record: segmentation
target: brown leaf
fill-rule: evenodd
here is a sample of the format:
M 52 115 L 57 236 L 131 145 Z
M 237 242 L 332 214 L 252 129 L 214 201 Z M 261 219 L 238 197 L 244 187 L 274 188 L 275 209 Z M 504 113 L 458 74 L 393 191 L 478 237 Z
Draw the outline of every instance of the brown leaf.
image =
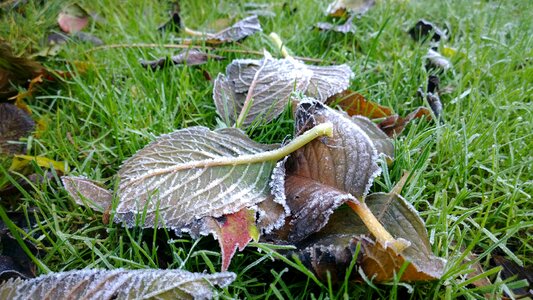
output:
M 11 47 L 4 41 L 0 40 L 0 100 L 3 100 L 17 94 L 16 86 L 26 86 L 30 80 L 42 72 L 43 68 L 40 64 L 32 60 L 16 55 L 12 52 Z
M 432 119 L 430 110 L 424 107 L 419 107 L 414 111 L 409 114 L 405 117 L 401 117 L 397 115 L 393 115 L 388 117 L 378 124 L 378 127 L 386 133 L 389 137 L 393 137 L 402 133 L 404 129 L 411 121 L 415 119 L 424 117 L 430 120 Z
M 11 154 L 20 153 L 24 152 L 25 147 L 24 144 L 17 143 L 20 138 L 28 136 L 35 128 L 35 123 L 28 114 L 15 106 L 15 105 L 7 103 L 0 103 L 0 154 L 4 153 Z
M 216 33 L 210 33 L 192 30 L 186 27 L 184 30 L 187 34 L 200 37 L 206 44 L 215 45 L 219 45 L 225 43 L 237 42 L 242 40 L 247 37 L 255 33 L 263 31 L 256 15 L 253 15 L 241 20 L 229 27 L 223 30 Z
M 337 105 L 343 109 L 348 115 L 352 116 L 357 115 L 361 115 L 370 118 L 370 119 L 387 117 L 393 114 L 392 109 L 378 104 L 369 100 L 365 99 L 365 97 L 358 93 L 354 92 L 350 90 L 347 90 L 332 96 L 326 102 L 331 105 Z
M 510 295 L 508 296 L 521 297 L 533 297 L 533 267 L 530 266 L 528 267 L 521 266 L 510 260 L 509 260 L 502 256 L 494 255 L 493 259 L 496 265 L 500 266 L 503 268 L 501 273 L 502 279 L 515 278 L 515 280 L 526 280 L 529 284 L 528 288 L 524 288 L 514 289 L 513 292 L 516 295 Z
M 62 30 L 67 33 L 72 33 L 77 32 L 81 30 L 87 26 L 89 21 L 89 14 L 78 4 L 74 3 L 67 6 L 62 9 L 58 17 L 58 23 L 61 29 Z
M 368 238 L 370 233 L 360 218 L 351 210 L 347 207 L 341 207 L 332 215 L 327 225 L 319 232 L 298 245 L 300 258 L 307 258 L 306 265 L 312 265 L 316 274 L 325 274 L 327 270 L 341 270 L 343 265 L 350 261 L 352 257 L 346 258 L 345 252 L 350 251 L 353 255 L 357 242 L 361 243 L 361 250 L 357 259 L 358 264 L 369 279 L 379 282 L 390 281 L 399 271 L 405 261 L 410 262 L 403 274 L 402 272 L 401 281 L 423 281 L 437 279 L 443 274 L 445 261 L 434 256 L 431 250 L 424 223 L 412 206 L 396 193 L 377 193 L 367 197 L 366 202 L 369 208 L 383 225 L 395 238 L 409 241 L 411 245 L 398 254 L 392 247 L 385 248 L 380 244 Z M 340 265 L 325 264 L 308 253 L 316 252 L 317 248 L 338 260 Z M 338 257 L 340 252 L 344 256 Z
M 169 58 L 168 57 L 164 57 L 156 60 L 150 61 L 141 60 L 140 63 L 145 68 L 150 68 L 153 70 L 164 67 L 171 64 L 176 65 L 198 66 L 207 63 L 209 59 L 217 60 L 221 60 L 225 59 L 224 57 L 205 53 L 199 50 L 193 49 L 188 49 L 190 50 L 185 50 L 176 55 Z

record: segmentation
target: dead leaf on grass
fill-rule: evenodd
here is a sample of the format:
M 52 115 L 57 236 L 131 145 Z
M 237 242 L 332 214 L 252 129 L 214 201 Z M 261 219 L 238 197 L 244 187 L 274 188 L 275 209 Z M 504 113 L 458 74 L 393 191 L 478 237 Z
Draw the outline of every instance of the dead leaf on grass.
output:
M 429 38 L 430 39 L 437 42 L 441 40 L 441 39 L 446 41 L 447 37 L 444 31 L 430 22 L 422 19 L 415 24 L 415 26 L 408 31 L 412 38 L 417 41 L 423 41 Z
M 29 167 L 32 162 L 36 163 L 39 167 L 44 168 L 53 169 L 61 174 L 65 174 L 68 173 L 69 169 L 68 165 L 66 161 L 61 162 L 50 159 L 43 156 L 16 155 L 13 158 L 12 163 L 8 171 L 14 171 L 19 172 L 23 171 L 27 167 Z
M 63 176 L 61 179 L 65 189 L 78 205 L 89 207 L 95 211 L 102 212 L 102 213 L 106 211 L 111 207 L 113 196 L 112 191 L 106 189 L 102 187 L 95 181 L 83 177 L 67 176 Z
M 378 124 L 378 127 L 390 137 L 393 137 L 401 134 L 405 128 L 412 120 L 425 117 L 426 119 L 430 120 L 432 119 L 430 110 L 424 107 L 418 107 L 417 109 L 409 114 L 405 117 L 401 117 L 398 115 L 393 115 L 386 118 Z
M 28 114 L 15 106 L 15 105 L 7 103 L 0 103 L 0 153 L 8 154 L 23 153 L 25 148 L 24 144 L 18 143 L 19 139 L 28 136 L 35 128 L 35 123 Z
M 432 49 L 429 49 L 428 52 L 425 57 L 427 60 L 426 69 L 430 70 L 431 69 L 435 69 L 443 71 L 446 71 L 452 68 L 452 65 L 450 61 L 446 58 L 436 51 Z
M 160 31 L 170 31 L 177 32 L 181 31 L 182 25 L 182 23 L 180 15 L 180 10 L 179 1 L 174 1 L 172 4 L 172 8 L 171 15 L 170 19 L 166 22 L 158 27 L 159 32 Z
M 201 37 L 204 42 L 210 45 L 219 45 L 225 43 L 237 42 L 242 40 L 247 37 L 255 33 L 263 31 L 256 15 L 253 15 L 241 20 L 229 27 L 216 33 L 211 33 L 203 32 L 192 30 L 186 27 L 184 28 L 184 32 L 193 36 Z
M 30 59 L 20 56 L 14 54 L 10 46 L 5 42 L 0 40 L 0 100 L 4 100 L 17 94 L 17 86 L 27 86 L 30 80 L 42 73 L 43 67 L 38 63 Z
M 330 96 L 347 88 L 353 73 L 347 65 L 331 66 L 313 66 L 304 64 L 292 58 L 276 59 L 267 54 L 263 60 L 242 59 L 234 60 L 226 69 L 226 75 L 219 74 L 215 81 L 213 95 L 218 114 L 229 127 L 234 124 L 248 126 L 255 122 L 261 121 L 268 122 L 280 115 L 287 106 L 292 91 L 300 91 L 323 102 Z
M 387 117 L 393 114 L 392 109 L 366 99 L 363 95 L 350 90 L 347 90 L 340 93 L 334 95 L 327 99 L 326 103 L 334 106 L 337 105 L 349 115 L 351 116 L 358 115 L 364 116 L 371 119 Z
M 357 14 L 352 13 L 342 24 L 338 25 L 327 22 L 320 22 L 316 24 L 316 28 L 323 31 L 333 31 L 346 34 L 349 33 L 355 33 L 356 29 L 353 23 L 353 20 L 356 15 Z
M 112 270 L 93 270 L 89 269 L 47 274 L 30 280 L 13 279 L 3 282 L 0 286 L 0 299 L 7 299 L 129 299 L 146 299 L 150 298 L 161 299 L 211 299 L 214 295 L 212 286 L 226 287 L 235 279 L 236 275 L 230 272 L 226 272 L 210 274 L 194 273 L 182 270 L 161 270 L 157 269 L 129 270 L 120 269 Z
M 528 284 L 528 288 L 522 288 L 511 290 L 515 294 L 508 296 L 521 298 L 524 297 L 533 297 L 533 267 L 530 266 L 528 267 L 521 266 L 510 260 L 509 260 L 502 256 L 498 255 L 493 255 L 493 259 L 495 264 L 502 267 L 501 275 L 502 279 L 516 278 L 514 280 L 526 280 Z
M 171 57 L 164 57 L 156 60 L 150 61 L 141 60 L 140 63 L 145 68 L 149 68 L 153 70 L 164 67 L 171 64 L 176 65 L 181 65 L 196 66 L 201 65 L 207 63 L 209 59 L 218 60 L 222 60 L 226 58 L 216 55 L 206 53 L 199 50 L 191 49 L 182 51 L 178 54 Z
M 349 12 L 360 15 L 366 13 L 369 9 L 375 5 L 375 0 L 336 0 L 330 4 L 327 9 L 327 14 L 334 17 L 338 17 L 345 16 Z

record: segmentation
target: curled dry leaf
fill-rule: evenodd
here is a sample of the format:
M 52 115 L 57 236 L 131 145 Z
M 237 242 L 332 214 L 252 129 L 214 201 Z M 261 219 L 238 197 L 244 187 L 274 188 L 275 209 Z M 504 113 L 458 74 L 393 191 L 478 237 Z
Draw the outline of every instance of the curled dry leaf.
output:
M 327 14 L 331 16 L 338 17 L 346 15 L 347 12 L 352 12 L 350 13 L 362 15 L 368 11 L 372 7 L 376 4 L 374 0 L 336 0 L 330 4 L 327 9 Z
M 452 66 L 451 62 L 446 58 L 436 51 L 432 49 L 429 49 L 428 52 L 425 57 L 428 61 L 426 65 L 426 69 L 436 69 L 444 71 L 449 70 Z
M 0 100 L 4 100 L 12 96 L 17 94 L 16 86 L 26 86 L 30 80 L 38 75 L 43 71 L 43 67 L 38 63 L 30 59 L 20 56 L 14 54 L 10 46 L 4 41 L 0 40 Z
M 414 111 L 409 114 L 405 117 L 401 117 L 397 115 L 393 115 L 388 117 L 378 124 L 378 127 L 390 137 L 394 137 L 396 135 L 400 135 L 404 129 L 412 120 L 424 117 L 431 121 L 431 111 L 424 107 L 419 107 Z
M 57 273 L 53 273 L 29 280 L 13 279 L 3 282 L 0 286 L 0 299 L 7 299 L 129 299 L 211 299 L 213 295 L 212 286 L 226 287 L 235 280 L 236 274 L 228 272 L 209 274 L 193 273 L 182 270 L 161 270 L 157 269 L 133 270 L 115 269 L 117 270 L 80 270 Z
M 253 15 L 241 20 L 229 27 L 223 30 L 216 33 L 210 33 L 195 31 L 185 27 L 185 32 L 191 35 L 196 36 L 202 37 L 205 43 L 212 45 L 217 45 L 225 43 L 236 42 L 242 40 L 247 37 L 255 33 L 263 31 L 256 15 Z
M 300 241 L 325 226 L 334 210 L 347 201 L 360 205 L 358 200 L 365 196 L 369 189 L 373 180 L 381 170 L 377 164 L 378 150 L 372 139 L 366 131 L 370 127 L 372 136 L 380 138 L 380 151 L 387 151 L 388 155 L 392 156 L 393 143 L 368 120 L 368 125 L 363 118 L 354 120 L 314 100 L 305 99 L 299 105 L 296 112 L 296 134 L 300 134 L 320 123 L 329 122 L 333 123 L 333 136 L 315 140 L 291 154 L 286 164 L 287 175 L 284 183 L 287 203 L 291 211 L 291 216 L 284 228 L 278 232 L 278 238 L 287 240 L 292 243 Z M 386 142 L 391 145 L 385 146 Z
M 337 105 L 349 115 L 352 116 L 357 115 L 361 115 L 371 119 L 377 118 L 381 118 L 389 116 L 393 114 L 393 110 L 388 107 L 386 107 L 372 101 L 368 100 L 362 95 L 351 90 L 347 90 L 340 93 L 334 95 L 327 99 L 326 103 L 333 105 Z
M 77 32 L 81 30 L 87 26 L 89 21 L 89 14 L 78 4 L 74 3 L 67 6 L 62 9 L 58 17 L 58 23 L 61 29 L 62 30 L 67 33 L 72 33 Z
M 361 219 L 351 210 L 347 207 L 341 207 L 332 215 L 328 223 L 321 231 L 310 237 L 297 246 L 301 249 L 298 253 L 303 262 L 308 266 L 319 276 L 325 279 L 326 272 L 334 270 L 341 271 L 336 275 L 344 279 L 344 272 L 351 261 L 358 243 L 362 244 L 356 260 L 357 264 L 368 278 L 378 282 L 391 281 L 406 261 L 408 266 L 401 276 L 401 281 L 422 281 L 438 279 L 443 275 L 445 260 L 434 256 L 431 250 L 424 222 L 413 207 L 399 195 L 393 192 L 388 194 L 382 193 L 372 194 L 367 197 L 365 202 L 373 213 L 384 226 L 395 238 L 409 241 L 410 245 L 398 254 L 393 247 L 385 247 L 369 238 L 370 232 Z M 354 271 L 351 275 L 358 279 Z
M 119 202 L 115 214 L 115 221 L 125 221 L 127 226 L 159 227 L 164 225 L 179 232 L 188 232 L 193 235 L 213 233 L 219 240 L 224 251 L 223 263 L 226 268 L 232 255 L 237 247 L 242 249 L 256 235 L 251 225 L 255 226 L 255 214 L 248 215 L 247 210 L 258 211 L 262 231 L 269 231 L 282 225 L 287 210 L 283 189 L 270 184 L 270 177 L 279 177 L 284 172 L 273 169 L 282 167 L 276 162 L 320 135 L 331 134 L 332 124 L 322 124 L 279 149 L 277 145 L 265 145 L 254 142 L 241 131 L 234 128 L 211 131 L 204 127 L 191 127 L 160 137 L 126 161 L 119 171 L 120 183 L 118 191 Z M 261 209 L 275 206 L 283 206 L 283 215 L 277 209 L 272 213 Z M 136 222 L 141 215 L 143 224 Z M 266 201 L 276 202 L 262 205 Z M 249 222 L 252 215 L 254 223 Z
M 301 62 L 291 58 L 283 59 L 273 59 L 269 54 L 262 60 L 243 59 L 235 60 L 226 68 L 226 75 L 219 74 L 214 84 L 213 95 L 218 115 L 229 125 L 234 124 L 248 126 L 254 122 L 261 120 L 268 122 L 281 114 L 287 105 L 292 91 L 298 91 L 303 92 L 310 97 L 314 97 L 321 101 L 325 101 L 330 96 L 347 88 L 353 73 L 347 65 L 331 66 L 316 66 L 306 65 Z
M 166 66 L 171 64 L 176 65 L 182 65 L 195 66 L 205 64 L 209 59 L 218 60 L 222 60 L 226 58 L 216 55 L 208 54 L 199 50 L 194 49 L 191 49 L 180 52 L 180 53 L 169 58 L 167 57 L 160 58 L 156 60 L 150 61 L 141 60 L 140 63 L 145 68 L 150 68 L 155 71 L 158 68 L 162 68 Z
M 357 14 L 351 14 L 342 25 L 336 25 L 331 23 L 325 22 L 320 22 L 316 24 L 316 28 L 323 31 L 333 31 L 346 34 L 347 33 L 354 33 L 356 32 L 356 28 L 353 24 L 353 20 L 356 15 Z
M 66 190 L 79 206 L 87 206 L 96 211 L 101 212 L 105 212 L 111 207 L 113 196 L 111 191 L 101 187 L 97 182 L 83 177 L 67 176 L 63 176 L 61 179 Z
M 35 123 L 27 113 L 12 104 L 6 103 L 0 103 L 0 154 L 4 153 L 11 154 L 24 152 L 24 144 L 17 143 L 20 138 L 28 136 L 35 128 Z
M 422 41 L 428 38 L 434 41 L 446 40 L 447 39 L 446 35 L 443 30 L 439 28 L 432 23 L 423 19 L 421 19 L 416 23 L 414 27 L 409 30 L 409 33 L 414 40 L 418 41 Z

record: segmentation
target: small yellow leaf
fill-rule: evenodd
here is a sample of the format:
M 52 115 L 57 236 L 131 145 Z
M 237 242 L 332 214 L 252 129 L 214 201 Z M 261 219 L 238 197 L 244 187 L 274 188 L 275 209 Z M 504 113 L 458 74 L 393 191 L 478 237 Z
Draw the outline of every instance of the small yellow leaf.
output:
M 31 161 L 35 161 L 38 166 L 45 168 L 52 168 L 64 174 L 68 172 L 69 170 L 67 163 L 65 161 L 61 162 L 55 161 L 51 159 L 41 156 L 16 155 L 13 158 L 12 164 L 9 169 L 11 171 L 17 171 L 21 170 L 30 164 Z
M 458 51 L 454 48 L 446 46 L 444 46 L 442 50 L 442 54 L 446 57 L 452 57 L 456 55 Z

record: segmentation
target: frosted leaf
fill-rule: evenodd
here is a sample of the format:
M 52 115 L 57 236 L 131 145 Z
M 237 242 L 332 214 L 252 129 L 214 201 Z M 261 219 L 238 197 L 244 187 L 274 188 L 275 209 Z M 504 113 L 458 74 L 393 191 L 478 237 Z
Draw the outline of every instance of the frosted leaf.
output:
M 199 220 L 205 217 L 217 217 L 236 212 L 245 207 L 251 207 L 267 199 L 270 195 L 269 179 L 276 162 L 264 160 L 253 163 L 246 163 L 250 157 L 274 149 L 276 145 L 265 145 L 254 142 L 237 129 L 233 128 L 211 131 L 204 127 L 189 127 L 160 137 L 126 161 L 118 172 L 120 179 L 118 194 L 119 200 L 115 216 L 116 220 L 124 220 L 130 226 L 135 225 L 135 215 L 145 215 L 144 224 L 136 224 L 146 227 L 160 226 L 164 225 L 179 231 L 187 230 Z
M 262 28 L 256 15 L 252 15 L 219 32 L 208 36 L 207 43 L 213 44 L 217 44 L 229 42 L 235 42 L 243 39 L 257 32 L 261 32 Z
M 373 278 L 378 282 L 388 281 L 393 279 L 395 272 L 397 275 L 405 260 L 410 263 L 400 279 L 406 281 L 432 280 L 440 278 L 444 272 L 445 260 L 437 257 L 432 253 L 424 223 L 414 208 L 402 197 L 395 193 L 376 193 L 368 196 L 365 202 L 377 218 L 381 222 L 388 232 L 398 239 L 409 241 L 410 245 L 400 253 L 396 253 L 392 247 L 386 248 L 370 239 L 370 233 L 360 218 L 351 210 L 347 207 L 341 207 L 331 216 L 327 225 L 319 232 L 298 245 L 300 249 L 299 254 L 304 264 L 308 265 L 318 274 L 325 275 L 327 271 L 345 270 L 351 260 L 351 256 L 346 259 L 345 255 L 346 251 L 354 252 L 356 243 L 361 243 L 361 251 L 357 259 L 357 263 L 368 278 Z M 335 249 L 335 252 L 324 253 L 324 249 Z M 324 257 L 331 257 L 325 261 Z M 316 255 L 319 251 L 321 256 Z
M 27 280 L 13 279 L 6 281 L 0 285 L 0 298 L 20 300 L 25 299 L 82 299 L 86 300 L 95 299 L 193 299 L 213 299 L 213 286 L 226 287 L 235 279 L 236 275 L 230 272 L 224 272 L 211 274 L 193 273 L 182 270 L 161 270 L 157 269 L 131 270 L 117 269 L 115 270 L 80 270 L 50 274 Z
M 292 92 L 297 91 L 316 97 L 319 101 L 324 101 L 330 96 L 346 89 L 349 85 L 349 81 L 353 73 L 347 65 L 333 66 L 310 66 L 291 58 L 283 59 L 274 59 L 268 56 L 261 60 L 243 59 L 234 60 L 226 69 L 226 75 L 219 75 L 215 81 L 213 96 L 218 115 L 227 122 L 235 123 L 243 108 L 247 97 L 251 99 L 252 103 L 242 124 L 247 126 L 256 121 L 262 120 L 268 122 L 281 114 L 287 105 Z
M 375 0 L 335 0 L 328 6 L 327 10 L 327 14 L 333 16 L 340 16 L 345 15 L 346 11 L 350 11 L 352 13 L 361 15 L 367 12 L 371 7 L 375 5 Z
M 391 139 L 374 123 L 367 118 L 360 116 L 353 116 L 351 119 L 352 121 L 365 131 L 374 144 L 379 154 L 383 154 L 387 157 L 393 159 L 394 157 L 394 145 Z
M 306 177 L 350 194 L 357 198 L 361 198 L 366 195 L 374 179 L 382 171 L 377 164 L 378 153 L 374 144 L 366 131 L 346 116 L 314 100 L 302 100 L 296 111 L 296 133 L 300 134 L 318 124 L 326 122 L 332 122 L 334 126 L 332 137 L 326 137 L 315 140 L 294 152 L 288 160 L 288 174 Z
M 97 182 L 83 177 L 63 176 L 61 179 L 66 190 L 78 205 L 91 207 L 95 211 L 102 212 L 106 211 L 111 206 L 113 197 L 112 192 L 99 186 Z

